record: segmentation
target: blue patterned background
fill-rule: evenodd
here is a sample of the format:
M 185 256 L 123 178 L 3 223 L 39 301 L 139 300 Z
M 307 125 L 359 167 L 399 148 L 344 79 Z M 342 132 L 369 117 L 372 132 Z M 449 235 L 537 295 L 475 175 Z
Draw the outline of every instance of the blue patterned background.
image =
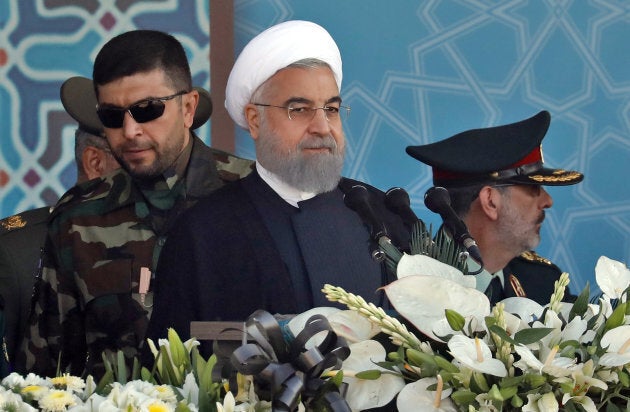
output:
M 594 285 L 593 270 L 597 258 L 603 254 L 626 263 L 630 261 L 630 192 L 627 181 L 630 158 L 630 2 L 623 0 L 523 0 L 501 1 L 429 0 L 425 1 L 321 0 L 315 2 L 280 0 L 241 0 L 235 2 L 235 48 L 238 53 L 249 39 L 270 25 L 289 19 L 313 20 L 327 28 L 339 44 L 344 62 L 343 100 L 353 108 L 346 126 L 348 148 L 345 174 L 384 189 L 400 185 L 410 192 L 415 211 L 424 219 L 437 225 L 440 220 L 425 209 L 421 200 L 432 179 L 428 168 L 405 155 L 405 146 L 441 140 L 463 130 L 513 122 L 547 109 L 552 113 L 552 124 L 543 145 L 547 165 L 584 171 L 586 180 L 577 186 L 548 189 L 556 201 L 544 225 L 540 252 L 572 275 L 572 290 L 580 290 L 587 281 Z M 4 0 L 0 2 L 0 210 L 2 216 L 53 202 L 74 182 L 73 145 L 74 123 L 64 111 L 58 98 L 61 82 L 72 75 L 90 76 L 93 59 L 100 46 L 114 35 L 137 27 L 169 31 L 182 41 L 189 55 L 196 85 L 209 88 L 209 0 L 103 0 Z M 253 144 L 245 132 L 236 133 L 236 154 L 253 158 Z M 210 126 L 202 127 L 199 134 L 210 143 Z

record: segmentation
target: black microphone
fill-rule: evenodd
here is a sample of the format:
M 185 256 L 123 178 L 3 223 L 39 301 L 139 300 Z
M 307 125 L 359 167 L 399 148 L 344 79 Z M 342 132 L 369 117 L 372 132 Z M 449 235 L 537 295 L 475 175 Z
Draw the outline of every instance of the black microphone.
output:
M 410 229 L 420 220 L 416 215 L 411 208 L 409 195 L 402 187 L 394 187 L 385 192 L 385 206 L 392 212 L 401 217 L 405 225 Z
M 440 215 L 446 227 L 455 241 L 466 249 L 470 256 L 482 266 L 483 264 L 480 251 L 475 241 L 469 233 L 465 224 L 457 215 L 451 207 L 450 196 L 446 188 L 440 187 L 432 187 L 425 193 L 424 202 L 428 209 Z
M 371 205 L 369 197 L 369 193 L 366 187 L 361 185 L 353 185 L 344 195 L 344 202 L 346 206 L 355 211 L 370 228 L 370 237 L 378 245 L 381 239 L 389 240 L 385 226 L 378 218 Z M 385 257 L 385 253 L 377 247 L 372 253 L 373 260 L 382 261 Z

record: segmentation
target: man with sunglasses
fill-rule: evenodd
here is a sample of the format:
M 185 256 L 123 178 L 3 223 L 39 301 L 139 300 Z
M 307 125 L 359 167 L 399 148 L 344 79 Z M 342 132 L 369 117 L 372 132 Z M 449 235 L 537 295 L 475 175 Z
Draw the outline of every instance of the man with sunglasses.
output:
M 531 118 L 507 125 L 465 131 L 442 141 L 425 145 L 407 147 L 407 154 L 432 167 L 434 185 L 448 189 L 453 210 L 464 222 L 470 234 L 478 244 L 484 267 L 480 268 L 473 259 L 469 259 L 469 271 L 481 270 L 477 275 L 477 289 L 487 292 L 492 303 L 513 296 L 523 296 L 544 304 L 548 303 L 561 272 L 554 264 L 534 252 L 540 241 L 540 231 L 545 215 L 545 209 L 550 208 L 554 202 L 543 186 L 563 186 L 579 183 L 584 178 L 580 172 L 544 167 L 542 152 L 542 142 L 550 123 L 550 114 L 546 111 L 542 111 Z
M 83 89 L 76 92 L 86 100 L 81 109 L 99 118 L 113 154 L 123 168 L 119 172 L 71 189 L 58 204 L 51 218 L 37 303 L 25 347 L 26 369 L 47 376 L 54 376 L 59 361 L 61 370 L 77 374 L 89 373 L 99 377 L 103 372 L 102 355 L 113 356 L 121 349 L 129 360 L 137 354 L 144 341 L 146 329 L 152 308 L 155 268 L 162 245 L 182 212 L 230 180 L 249 173 L 252 163 L 209 148 L 190 130 L 207 121 L 211 108 L 210 98 L 192 85 L 191 74 L 183 46 L 172 36 L 158 31 L 136 30 L 116 36 L 104 45 L 96 57 L 93 71 L 94 93 L 90 96 Z M 200 123 L 195 117 L 204 106 L 206 111 Z
M 228 81 L 225 102 L 229 113 L 237 124 L 250 132 L 256 147 L 256 171 L 249 176 L 216 192 L 190 209 L 165 244 L 158 267 L 154 314 L 149 325 L 149 338 L 163 337 L 168 327 L 174 327 L 183 338 L 189 337 L 190 322 L 220 320 L 242 321 L 257 309 L 284 314 L 295 314 L 316 306 L 331 306 L 320 290 L 327 283 L 336 284 L 379 304 L 382 296 L 377 290 L 387 279 L 383 263 L 374 260 L 370 253 L 370 232 L 357 213 L 344 204 L 344 194 L 362 183 L 341 177 L 346 144 L 342 124 L 350 109 L 342 103 L 340 92 L 342 73 L 339 49 L 327 31 L 317 24 L 304 21 L 288 21 L 269 28 L 251 40 L 236 60 Z M 400 218 L 384 209 L 382 192 L 365 185 L 365 206 L 374 210 L 374 221 L 381 223 L 396 245 L 407 245 L 408 235 Z

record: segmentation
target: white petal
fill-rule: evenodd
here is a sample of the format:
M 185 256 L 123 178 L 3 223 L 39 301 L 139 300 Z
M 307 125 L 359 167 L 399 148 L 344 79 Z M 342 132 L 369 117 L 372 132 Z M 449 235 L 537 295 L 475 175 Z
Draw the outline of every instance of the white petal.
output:
M 609 352 L 618 352 L 625 344 L 630 338 L 630 325 L 622 325 L 606 332 L 603 336 L 600 344 L 602 348 L 604 348 Z M 627 348 L 623 353 L 630 353 L 630 348 Z
M 287 325 L 293 336 L 296 336 L 303 330 L 308 319 L 314 315 L 319 314 L 323 315 L 327 318 L 333 314 L 337 312 L 341 311 L 341 309 L 333 307 L 316 307 L 297 315 L 290 320 Z
M 341 310 L 331 314 L 328 319 L 334 331 L 339 335 L 345 338 L 350 343 L 357 342 L 370 339 L 381 332 L 380 328 L 375 324 L 357 312 L 352 310 Z
M 404 381 L 401 377 L 390 374 L 383 374 L 379 379 L 373 380 L 368 380 L 358 379 L 345 375 L 343 381 L 348 383 L 348 390 L 346 396 L 348 404 L 352 410 L 363 410 L 383 406 L 390 402 L 405 385 Z M 369 340 L 350 345 L 351 354 L 343 363 L 343 369 L 358 372 L 375 369 L 384 370 L 372 362 L 385 361 L 386 352 L 381 344 L 373 340 Z
M 408 276 L 391 283 L 384 288 L 389 300 L 397 311 L 421 331 L 436 340 L 440 340 L 433 333 L 433 323 L 445 317 L 444 309 L 451 309 L 456 311 L 464 317 L 473 316 L 479 318 L 483 323 L 483 318 L 490 314 L 490 304 L 486 295 L 476 289 L 465 287 L 448 279 L 432 276 Z
M 432 378 L 424 378 L 406 385 L 400 392 L 397 398 L 396 406 L 399 412 L 415 412 L 419 411 L 438 412 L 456 412 L 457 409 L 451 400 L 447 398 L 452 391 L 451 388 L 442 392 L 441 400 L 439 408 L 434 407 L 435 392 L 426 390 L 427 387 L 436 383 L 438 379 Z
M 627 288 L 630 283 L 630 270 L 623 263 L 610 259 L 605 256 L 601 256 L 598 260 L 595 269 L 596 282 L 602 291 L 611 298 L 620 298 L 623 291 Z
M 528 323 L 536 319 L 539 319 L 542 314 L 544 307 L 538 303 L 528 298 L 522 297 L 510 297 L 500 301 L 505 305 L 504 310 L 517 316 L 524 321 Z

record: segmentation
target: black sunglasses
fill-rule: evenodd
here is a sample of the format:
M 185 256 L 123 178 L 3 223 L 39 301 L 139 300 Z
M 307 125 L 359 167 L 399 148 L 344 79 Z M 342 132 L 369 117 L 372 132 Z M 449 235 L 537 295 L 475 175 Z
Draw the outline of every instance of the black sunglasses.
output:
M 158 118 L 164 113 L 165 107 L 165 101 L 170 100 L 178 96 L 188 93 L 188 91 L 181 91 L 172 95 L 163 97 L 146 99 L 124 108 L 114 107 L 96 107 L 97 114 L 104 127 L 109 128 L 122 128 L 125 113 L 128 112 L 136 122 L 141 123 L 149 122 Z

